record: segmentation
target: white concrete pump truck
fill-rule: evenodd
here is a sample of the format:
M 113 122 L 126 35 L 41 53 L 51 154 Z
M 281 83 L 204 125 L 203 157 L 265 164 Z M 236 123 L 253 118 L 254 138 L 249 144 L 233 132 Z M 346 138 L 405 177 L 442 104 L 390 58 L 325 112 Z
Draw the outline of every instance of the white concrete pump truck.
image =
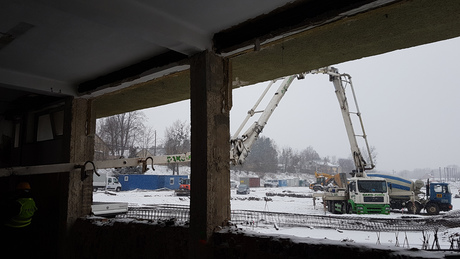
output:
M 351 78 L 348 74 L 339 74 L 338 70 L 332 67 L 323 68 L 309 72 L 315 74 L 320 73 L 329 75 L 330 79 L 333 83 L 341 110 L 351 149 L 352 155 L 356 169 L 350 174 L 352 175 L 347 184 L 346 180 L 341 186 L 328 187 L 324 193 L 315 193 L 313 198 L 320 197 L 323 199 L 323 203 L 329 212 L 334 213 L 349 213 L 366 214 L 370 213 L 389 214 L 390 210 L 390 203 L 386 179 L 383 178 L 367 176 L 366 171 L 374 168 L 371 154 L 358 105 Z M 362 137 L 365 143 L 365 146 L 369 155 L 370 164 L 367 164 L 359 148 L 356 136 Z M 345 93 L 347 86 L 351 90 L 355 104 L 356 112 L 350 112 L 347 98 Z M 352 123 L 351 114 L 357 115 L 361 126 L 361 135 L 356 135 Z
M 370 167 L 366 163 L 359 149 L 354 131 L 345 93 L 345 87 L 350 85 L 358 112 L 355 113 L 359 118 L 363 134 L 362 136 L 366 142 L 366 146 L 369 153 L 369 149 L 360 114 L 357 104 L 350 76 L 346 74 L 339 74 L 337 69 L 329 67 L 301 74 L 288 76 L 283 81 L 267 106 L 264 111 L 255 111 L 269 89 L 276 80 L 272 80 L 253 108 L 249 110 L 246 118 L 231 139 L 232 148 L 230 154 L 230 159 L 233 164 L 243 164 L 246 158 L 249 154 L 252 146 L 265 126 L 268 120 L 279 103 L 284 96 L 292 82 L 295 78 L 302 79 L 307 74 L 314 74 L 321 73 L 328 74 L 335 87 L 337 97 L 339 102 L 346 128 L 356 169 L 347 186 L 347 181 L 342 181 L 344 185 L 335 187 L 321 194 L 314 194 L 321 196 L 329 211 L 341 213 L 357 213 L 361 214 L 374 213 L 379 213 L 388 214 L 390 210 L 389 199 L 386 180 L 382 178 L 366 176 L 365 170 L 369 170 L 375 168 L 371 160 Z M 250 128 L 243 134 L 238 136 L 246 123 L 255 113 L 262 113 L 258 121 L 254 122 Z

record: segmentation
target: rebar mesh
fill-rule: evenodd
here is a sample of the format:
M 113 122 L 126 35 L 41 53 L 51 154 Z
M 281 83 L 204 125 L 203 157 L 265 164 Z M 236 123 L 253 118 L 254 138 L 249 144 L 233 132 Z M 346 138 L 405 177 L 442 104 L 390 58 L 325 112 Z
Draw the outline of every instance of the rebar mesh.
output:
M 288 227 L 330 228 L 334 229 L 368 231 L 415 231 L 440 230 L 450 228 L 460 227 L 460 211 L 453 211 L 443 215 L 422 217 L 418 216 L 409 216 L 397 218 L 373 217 L 361 217 L 350 215 L 316 215 L 298 214 L 277 212 L 242 210 L 233 210 L 231 213 L 231 222 L 235 224 L 260 226 L 265 225 L 274 225 Z M 163 205 L 154 205 L 146 207 L 130 207 L 127 213 L 117 217 L 141 219 L 154 221 L 157 220 L 172 220 L 178 222 L 188 222 L 190 219 L 190 210 L 188 205 L 171 205 L 165 204 Z

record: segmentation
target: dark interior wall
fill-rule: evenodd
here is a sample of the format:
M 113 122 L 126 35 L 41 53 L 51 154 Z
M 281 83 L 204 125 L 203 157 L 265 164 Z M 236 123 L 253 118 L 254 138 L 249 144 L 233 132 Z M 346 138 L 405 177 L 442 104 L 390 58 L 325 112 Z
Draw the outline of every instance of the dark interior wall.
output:
M 0 168 L 18 167 L 32 165 L 39 165 L 63 163 L 68 163 L 70 156 L 70 140 L 71 98 L 55 98 L 51 99 L 34 95 L 34 101 L 15 110 L 7 116 L 3 117 L 1 122 Z M 17 183 L 22 182 L 29 182 L 32 188 L 31 192 L 38 208 L 33 218 L 30 228 L 20 230 L 31 239 L 30 249 L 36 250 L 38 254 L 42 253 L 48 257 L 57 258 L 58 254 L 59 232 L 61 210 L 67 206 L 61 200 L 66 198 L 62 194 L 62 186 L 66 186 L 63 181 L 68 173 L 60 174 L 55 173 L 39 174 L 30 170 L 30 175 L 15 175 L 12 170 L 10 175 L 1 174 L 0 179 L 0 199 L 2 203 L 15 194 Z M 46 127 L 52 129 L 51 139 L 37 141 L 38 118 L 44 115 L 50 117 L 50 124 Z M 16 130 L 16 125 L 19 125 L 19 130 Z M 59 119 L 55 114 L 60 113 Z
M 35 101 L 34 105 L 26 105 L 21 110 L 17 110 L 12 114 L 3 118 L 1 126 L 0 159 L 0 168 L 6 167 L 63 163 L 69 162 L 70 136 L 70 128 L 71 113 L 70 109 L 71 103 L 71 98 L 53 99 L 51 101 L 45 97 L 35 96 L 35 99 L 41 99 L 41 101 Z M 38 123 L 39 117 L 45 115 L 50 115 L 53 138 L 40 141 L 37 140 Z M 55 112 L 63 112 L 63 120 L 54 119 Z M 19 130 L 16 132 L 16 125 L 19 125 Z M 18 138 L 16 145 L 14 139 Z
M 68 258 L 73 258 L 77 259 L 86 258 L 109 258 L 113 259 L 122 258 L 188 258 L 188 228 L 171 226 L 165 227 L 166 221 L 162 226 L 158 225 L 146 224 L 145 221 L 129 223 L 121 222 L 113 222 L 110 220 L 98 219 L 94 220 L 82 219 L 78 219 L 71 231 L 71 238 L 70 242 L 71 246 L 68 250 Z

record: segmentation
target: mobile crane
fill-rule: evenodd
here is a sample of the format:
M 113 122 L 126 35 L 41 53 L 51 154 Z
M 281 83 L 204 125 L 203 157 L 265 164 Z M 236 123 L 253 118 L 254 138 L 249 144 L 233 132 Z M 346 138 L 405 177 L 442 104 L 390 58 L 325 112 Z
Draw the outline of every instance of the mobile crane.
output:
M 372 158 L 357 101 L 350 75 L 346 74 L 340 74 L 336 68 L 330 67 L 314 70 L 309 72 L 313 74 L 318 74 L 320 73 L 329 75 L 330 79 L 333 83 L 339 104 L 350 144 L 352 156 L 355 166 L 355 170 L 351 173 L 352 177 L 345 188 L 341 188 L 337 186 L 328 188 L 326 192 L 319 194 L 314 194 L 314 198 L 321 197 L 329 212 L 336 213 L 354 213 L 363 214 L 374 213 L 389 214 L 390 210 L 390 205 L 386 179 L 376 177 L 368 177 L 365 171 L 371 170 L 375 167 Z M 360 151 L 356 137 L 363 137 L 369 156 L 370 163 L 368 164 Z M 347 87 L 351 90 L 356 110 L 355 112 L 350 112 L 348 102 L 345 91 Z M 356 135 L 351 118 L 352 114 L 357 115 L 361 128 L 362 135 Z

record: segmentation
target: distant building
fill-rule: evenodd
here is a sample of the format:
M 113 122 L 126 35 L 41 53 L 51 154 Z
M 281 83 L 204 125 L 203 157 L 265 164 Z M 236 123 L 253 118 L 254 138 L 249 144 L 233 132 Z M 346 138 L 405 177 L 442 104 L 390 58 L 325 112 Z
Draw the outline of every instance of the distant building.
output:
M 122 186 L 122 191 L 126 191 L 139 189 L 146 190 L 153 190 L 165 188 L 173 190 L 179 189 L 180 184 L 180 180 L 183 179 L 189 178 L 188 175 L 148 175 L 126 174 L 118 175 L 118 179 Z
M 138 152 L 136 153 L 136 157 L 146 158 L 147 157 L 153 157 L 154 155 L 147 149 L 144 148 L 142 149 Z

